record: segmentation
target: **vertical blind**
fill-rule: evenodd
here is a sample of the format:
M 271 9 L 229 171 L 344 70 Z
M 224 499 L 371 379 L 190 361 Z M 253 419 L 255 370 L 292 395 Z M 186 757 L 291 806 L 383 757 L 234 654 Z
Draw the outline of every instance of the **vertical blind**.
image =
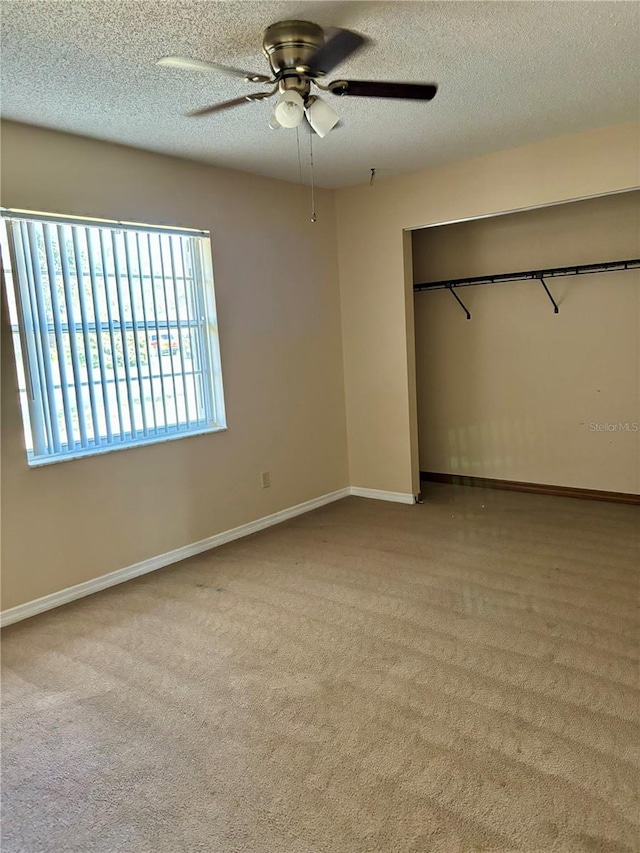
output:
M 6 215 L 5 220 L 9 265 L 3 257 L 19 377 L 23 376 L 23 409 L 29 456 L 32 461 L 46 461 L 223 427 L 224 415 L 209 243 L 208 237 L 181 232 L 79 223 L 70 220 Z

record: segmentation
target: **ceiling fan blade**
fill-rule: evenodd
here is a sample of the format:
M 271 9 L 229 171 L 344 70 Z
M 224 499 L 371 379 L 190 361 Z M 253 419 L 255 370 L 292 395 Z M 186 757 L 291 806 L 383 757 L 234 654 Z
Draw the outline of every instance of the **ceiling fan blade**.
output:
M 401 83 L 382 81 L 356 81 L 338 80 L 329 84 L 329 90 L 334 94 L 342 96 L 374 97 L 380 98 L 430 100 L 434 98 L 438 88 L 436 84 Z
M 343 29 L 339 29 L 322 45 L 314 52 L 307 63 L 309 75 L 322 75 L 326 74 L 360 48 L 366 44 L 368 40 L 363 36 L 353 31 Z
M 216 72 L 244 79 L 248 82 L 272 82 L 272 78 L 265 75 L 259 74 L 214 63 L 183 57 L 170 56 L 159 59 L 156 63 L 158 66 L 185 70 L 189 70 L 205 72 Z
M 186 114 L 187 117 L 200 117 L 229 109 L 243 104 L 248 102 L 261 100 L 269 97 L 274 94 L 275 90 L 270 92 L 251 93 L 241 97 L 205 107 L 197 110 L 192 111 Z

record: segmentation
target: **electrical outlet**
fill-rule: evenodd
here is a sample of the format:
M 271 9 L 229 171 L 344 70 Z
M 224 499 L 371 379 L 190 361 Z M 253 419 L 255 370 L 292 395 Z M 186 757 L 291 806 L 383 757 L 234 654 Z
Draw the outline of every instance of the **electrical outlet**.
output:
M 271 487 L 270 472 L 265 470 L 261 475 L 262 488 L 265 489 Z

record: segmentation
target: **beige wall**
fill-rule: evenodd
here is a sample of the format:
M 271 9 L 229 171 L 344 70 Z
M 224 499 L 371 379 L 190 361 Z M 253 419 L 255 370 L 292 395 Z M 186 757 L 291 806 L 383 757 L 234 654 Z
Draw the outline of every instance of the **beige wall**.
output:
M 547 280 L 561 313 L 557 314 L 537 281 L 460 289 L 459 294 L 472 314 L 471 322 L 446 290 L 415 294 L 417 379 L 421 470 L 634 493 L 640 493 L 640 432 L 592 431 L 591 423 L 640 422 L 640 270 Z M 640 257 L 640 192 L 628 193 L 413 232 L 413 269 L 416 283 L 496 273 Z
M 373 187 L 361 186 L 337 191 L 339 257 L 350 474 L 352 485 L 403 492 L 419 489 L 414 368 L 412 271 L 405 266 L 408 254 L 404 229 L 593 196 L 640 186 L 640 124 L 634 122 L 551 140 L 470 160 L 376 182 Z
M 227 431 L 31 469 L 26 465 L 10 338 L 3 319 L 2 400 L 2 511 L 3 605 L 4 609 L 126 566 L 348 485 L 335 218 L 332 192 L 316 192 L 318 222 L 309 223 L 307 199 L 298 186 L 6 122 L 2 128 L 2 202 L 3 206 L 207 229 L 211 230 L 228 427 Z M 270 469 L 273 487 L 262 491 L 259 472 Z M 292 215 L 284 222 L 282 209 Z
M 633 123 L 554 140 L 334 193 L 318 192 L 318 223 L 308 223 L 306 198 L 297 186 L 6 122 L 2 130 L 2 202 L 4 206 L 210 229 L 212 240 L 229 431 L 33 469 L 26 468 L 10 342 L 4 320 L 2 378 L 3 604 L 6 608 L 123 567 L 347 485 L 407 493 L 419 491 L 418 433 L 410 228 L 621 190 L 640 185 L 639 125 Z M 259 472 L 272 471 L 272 489 L 261 490 Z M 290 272 L 283 272 L 280 255 L 284 245 Z M 283 223 L 281 210 L 300 212 Z

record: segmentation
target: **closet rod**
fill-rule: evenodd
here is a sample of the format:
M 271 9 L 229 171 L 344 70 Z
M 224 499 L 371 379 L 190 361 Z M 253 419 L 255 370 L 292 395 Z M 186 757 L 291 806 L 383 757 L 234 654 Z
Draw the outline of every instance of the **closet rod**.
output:
M 640 258 L 594 264 L 575 265 L 568 267 L 559 267 L 547 269 L 525 271 L 487 276 L 437 281 L 418 284 L 414 284 L 414 292 L 442 289 L 451 289 L 457 287 L 470 286 L 532 280 L 543 281 L 544 279 L 562 276 L 581 275 L 628 270 L 640 268 Z

